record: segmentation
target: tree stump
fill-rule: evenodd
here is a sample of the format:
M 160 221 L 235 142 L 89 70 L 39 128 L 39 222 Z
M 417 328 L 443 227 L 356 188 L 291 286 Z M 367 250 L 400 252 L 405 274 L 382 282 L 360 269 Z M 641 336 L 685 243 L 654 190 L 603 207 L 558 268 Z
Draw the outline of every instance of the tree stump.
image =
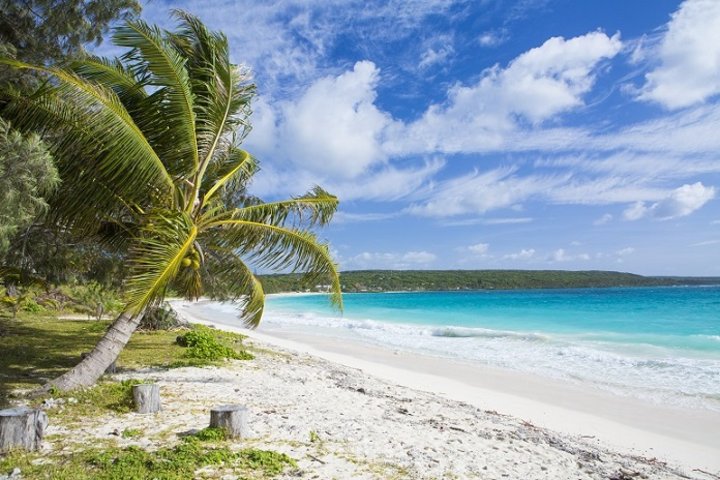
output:
M 113 374 L 117 372 L 117 370 L 116 361 L 113 361 L 104 372 L 106 374 Z M 91 354 L 88 352 L 84 352 L 86 353 L 81 353 L 81 360 L 83 360 L 88 356 Z
M 22 407 L 0 410 L 0 452 L 5 452 L 14 449 L 35 450 L 39 448 L 48 423 L 47 415 L 41 410 Z
M 159 385 L 155 384 L 140 384 L 132 386 L 132 393 L 136 412 L 141 413 L 154 413 L 160 411 L 161 407 L 160 400 L 160 394 Z
M 245 438 L 250 436 L 249 419 L 249 412 L 247 408 L 241 405 L 224 405 L 211 408 L 210 427 L 225 429 L 229 438 Z

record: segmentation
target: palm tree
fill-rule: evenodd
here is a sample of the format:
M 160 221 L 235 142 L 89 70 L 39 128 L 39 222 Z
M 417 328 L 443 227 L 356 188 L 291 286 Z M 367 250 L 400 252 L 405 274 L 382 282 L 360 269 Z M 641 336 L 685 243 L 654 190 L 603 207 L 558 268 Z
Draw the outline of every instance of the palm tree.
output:
M 329 278 L 332 285 L 332 301 L 341 308 L 339 276 L 326 244 L 320 242 L 312 229 L 328 223 L 337 208 L 338 199 L 317 186 L 305 195 L 267 204 L 247 194 L 246 185 L 258 168 L 255 158 L 238 147 L 249 130 L 250 101 L 256 91 L 243 70 L 230 63 L 227 38 L 221 33 L 209 31 L 197 18 L 181 11 L 173 12 L 181 25 L 172 33 L 139 21 L 128 23 L 114 32 L 114 43 L 130 50 L 118 60 L 87 58 L 67 65 L 50 67 L 31 65 L 6 58 L 0 61 L 14 68 L 41 71 L 49 80 L 32 95 L 4 91 L 2 116 L 11 121 L 16 129 L 41 133 L 50 146 L 63 182 L 59 193 L 51 201 L 50 223 L 82 235 L 94 235 L 127 252 L 126 308 L 84 361 L 46 386 L 65 390 L 93 384 L 123 349 L 147 308 L 159 304 L 170 287 L 192 300 L 204 295 L 214 298 L 238 300 L 242 321 L 251 328 L 259 325 L 264 308 L 264 292 L 251 267 L 303 271 L 309 280 Z

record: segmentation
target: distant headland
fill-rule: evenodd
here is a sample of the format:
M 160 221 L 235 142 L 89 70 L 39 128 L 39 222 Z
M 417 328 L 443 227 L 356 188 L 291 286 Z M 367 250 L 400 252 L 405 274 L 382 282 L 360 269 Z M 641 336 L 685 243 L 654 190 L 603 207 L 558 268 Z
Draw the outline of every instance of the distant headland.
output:
M 519 270 L 359 270 L 341 272 L 341 282 L 343 291 L 347 293 L 403 291 L 439 291 L 535 289 L 631 287 L 720 285 L 720 277 L 652 276 L 644 276 L 625 272 L 607 271 Z M 275 274 L 259 276 L 266 293 L 293 292 L 319 292 L 327 290 L 327 286 L 318 281 L 306 282 L 301 274 Z

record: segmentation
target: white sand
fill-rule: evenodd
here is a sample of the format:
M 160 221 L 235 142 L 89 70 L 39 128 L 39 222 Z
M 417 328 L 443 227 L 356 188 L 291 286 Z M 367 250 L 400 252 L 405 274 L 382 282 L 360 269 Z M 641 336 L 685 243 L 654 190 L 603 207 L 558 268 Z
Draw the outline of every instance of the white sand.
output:
M 720 418 L 711 412 L 646 405 L 636 400 L 512 372 L 484 369 L 451 361 L 394 352 L 325 338 L 295 335 L 292 339 L 235 329 L 250 335 L 255 346 L 268 346 L 284 355 L 262 354 L 253 362 L 234 362 L 231 367 L 216 369 L 182 369 L 152 374 L 172 397 L 157 423 L 170 431 L 202 427 L 207 423 L 207 408 L 220 403 L 242 403 L 250 406 L 256 443 L 284 451 L 299 459 L 303 478 L 391 478 L 394 472 L 397 478 L 631 478 L 633 471 L 648 478 L 717 478 L 700 471 L 720 473 Z M 176 302 L 175 307 L 192 321 L 208 322 L 200 307 Z M 310 443 L 310 431 L 317 432 L 322 442 Z
M 298 461 L 298 467 L 277 478 L 332 479 L 584 479 L 627 480 L 638 478 L 716 480 L 720 477 L 720 419 L 708 412 L 665 408 L 536 377 L 404 353 L 319 337 L 294 335 L 293 339 L 248 332 L 257 357 L 254 361 L 233 361 L 219 367 L 132 371 L 119 374 L 117 378 L 139 378 L 160 383 L 164 409 L 156 415 L 112 414 L 85 420 L 82 425 L 64 428 L 51 424 L 45 447 L 70 452 L 110 440 L 121 445 L 137 444 L 150 449 L 174 444 L 182 434 L 208 426 L 210 407 L 225 404 L 242 404 L 248 406 L 253 437 L 237 442 L 236 447 L 253 447 L 284 452 Z M 174 304 L 181 314 L 198 323 L 209 323 L 201 305 Z M 143 431 L 140 438 L 121 438 L 125 428 Z M 220 473 L 222 479 L 233 480 L 234 476 Z

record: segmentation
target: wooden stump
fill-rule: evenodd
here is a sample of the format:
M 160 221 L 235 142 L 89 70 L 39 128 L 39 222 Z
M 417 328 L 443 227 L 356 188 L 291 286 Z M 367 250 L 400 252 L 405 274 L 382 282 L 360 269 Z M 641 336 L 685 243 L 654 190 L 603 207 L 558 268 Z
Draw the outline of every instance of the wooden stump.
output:
M 230 438 L 245 438 L 250 436 L 249 419 L 249 412 L 247 408 L 241 405 L 223 405 L 211 408 L 210 427 L 221 428 L 225 430 Z
M 2 410 L 0 410 L 0 452 L 5 452 L 14 449 L 35 450 L 39 448 L 48 423 L 47 415 L 41 410 L 24 407 L 18 407 Z
M 161 410 L 159 385 L 155 384 L 140 384 L 132 387 L 133 398 L 136 412 L 141 413 L 154 413 Z
M 106 374 L 113 374 L 117 372 L 117 368 L 116 361 L 113 361 L 104 372 Z M 88 356 L 90 355 L 90 352 L 84 352 L 86 353 L 81 353 L 81 360 L 83 360 Z

